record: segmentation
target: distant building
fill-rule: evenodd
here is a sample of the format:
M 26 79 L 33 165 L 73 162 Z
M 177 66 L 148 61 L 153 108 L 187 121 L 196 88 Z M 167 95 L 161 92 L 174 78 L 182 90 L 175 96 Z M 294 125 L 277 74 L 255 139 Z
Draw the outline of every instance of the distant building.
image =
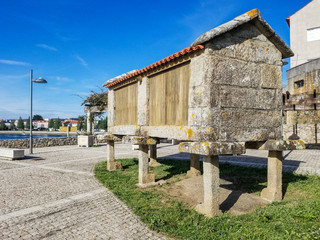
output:
M 66 119 L 62 121 L 61 121 L 63 126 L 77 127 L 78 121 L 73 119 Z
M 42 130 L 47 129 L 48 129 L 48 125 L 49 121 L 47 120 L 33 120 L 33 128 L 36 129 Z
M 319 58 L 320 58 L 320 0 L 314 0 L 299 10 L 288 18 L 287 17 L 287 22 L 290 28 L 290 47 L 293 51 L 295 55 L 291 59 L 291 68 L 313 60 Z
M 313 0 L 308 4 L 287 19 L 290 29 L 290 38 L 291 48 L 295 54 L 291 59 L 291 67 L 287 72 L 287 85 L 284 89 L 283 101 L 284 105 L 284 135 L 286 139 L 295 132 L 301 138 L 308 143 L 320 143 L 320 99 L 319 95 L 320 91 L 320 0 Z

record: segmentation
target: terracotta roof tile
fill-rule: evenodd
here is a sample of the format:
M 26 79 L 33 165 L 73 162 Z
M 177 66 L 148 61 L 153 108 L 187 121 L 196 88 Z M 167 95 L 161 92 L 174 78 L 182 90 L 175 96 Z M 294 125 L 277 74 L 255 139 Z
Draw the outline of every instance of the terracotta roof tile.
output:
M 189 47 L 188 47 L 184 49 L 165 58 L 137 71 L 126 76 L 117 80 L 106 85 L 104 86 L 107 88 L 111 87 L 118 84 L 119 83 L 146 72 L 156 67 L 160 66 L 177 58 L 195 51 L 202 49 L 204 49 L 204 46 L 202 45 L 195 45 L 197 46 Z

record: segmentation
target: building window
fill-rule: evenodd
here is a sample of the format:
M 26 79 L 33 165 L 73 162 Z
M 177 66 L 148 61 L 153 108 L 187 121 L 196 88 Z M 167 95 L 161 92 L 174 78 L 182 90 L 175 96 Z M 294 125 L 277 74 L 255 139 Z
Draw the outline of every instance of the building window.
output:
M 296 88 L 300 88 L 304 86 L 304 80 L 301 80 L 297 81 L 294 83 L 295 87 Z
M 316 28 L 307 29 L 307 39 L 308 43 L 310 41 L 315 41 L 320 40 L 320 27 L 316 27 Z

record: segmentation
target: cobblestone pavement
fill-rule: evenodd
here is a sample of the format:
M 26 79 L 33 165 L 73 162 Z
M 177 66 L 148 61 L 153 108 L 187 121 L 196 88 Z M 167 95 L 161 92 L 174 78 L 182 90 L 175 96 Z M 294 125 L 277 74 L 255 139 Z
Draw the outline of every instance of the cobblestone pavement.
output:
M 34 149 L 34 154 L 26 160 L 14 161 L 0 160 L 0 239 L 103 239 L 166 239 L 165 237 L 149 230 L 130 209 L 95 179 L 93 172 L 94 166 L 99 162 L 105 160 L 106 152 L 106 147 L 92 148 L 79 148 L 75 146 L 64 146 Z
M 16 161 L 8 161 L 0 158 L 0 239 L 166 239 L 165 237 L 151 231 L 132 212 L 128 207 L 119 200 L 108 190 L 103 187 L 95 178 L 93 172 L 94 166 L 99 162 L 105 160 L 106 152 L 106 146 L 95 148 L 79 148 L 75 146 L 54 147 L 34 149 L 35 153 L 24 160 Z M 305 173 L 320 174 L 320 150 L 303 150 L 301 151 L 290 151 L 284 152 L 284 170 Z M 267 151 L 247 150 L 246 155 L 221 157 L 219 161 L 234 164 L 259 167 L 265 167 L 267 163 Z M 189 154 L 179 153 L 177 145 L 161 143 L 158 147 L 158 158 L 189 159 Z M 117 143 L 115 147 L 116 158 L 138 157 L 138 151 L 131 150 L 131 145 Z

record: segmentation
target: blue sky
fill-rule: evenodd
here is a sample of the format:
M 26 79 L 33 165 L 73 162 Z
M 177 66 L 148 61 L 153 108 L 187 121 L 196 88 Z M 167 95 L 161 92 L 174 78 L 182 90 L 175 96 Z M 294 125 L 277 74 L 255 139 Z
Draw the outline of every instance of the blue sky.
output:
M 90 94 L 90 90 L 98 91 L 104 82 L 111 78 L 134 69 L 139 69 L 170 55 L 190 45 L 199 35 L 252 9 L 257 8 L 261 11 L 262 16 L 285 42 L 289 44 L 289 29 L 285 19 L 307 4 L 310 0 L 270 0 L 266 1 L 240 0 L 195 0 L 191 1 L 181 0 L 143 1 L 71 0 L 0 0 L 0 26 L 1 30 L 0 49 L 0 119 L 27 118 L 30 110 L 30 69 L 33 69 L 35 78 L 42 77 L 47 80 L 49 84 L 34 84 L 34 114 L 39 114 L 46 118 L 60 117 L 61 118 L 76 117 L 83 114 L 82 100 L 79 96 L 85 97 Z

